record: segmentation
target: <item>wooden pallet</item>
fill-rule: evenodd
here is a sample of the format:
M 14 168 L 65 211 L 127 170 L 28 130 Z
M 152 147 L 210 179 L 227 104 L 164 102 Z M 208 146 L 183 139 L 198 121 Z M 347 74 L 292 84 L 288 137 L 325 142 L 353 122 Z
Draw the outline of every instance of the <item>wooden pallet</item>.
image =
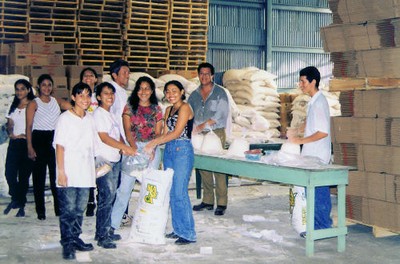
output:
M 373 236 L 377 238 L 386 237 L 399 235 L 400 233 L 399 231 L 392 231 L 386 228 L 380 227 L 373 225 L 366 224 L 362 222 L 355 220 L 347 218 L 346 219 L 346 226 L 358 224 L 371 227 L 372 229 Z M 337 219 L 335 219 L 333 220 L 337 222 Z

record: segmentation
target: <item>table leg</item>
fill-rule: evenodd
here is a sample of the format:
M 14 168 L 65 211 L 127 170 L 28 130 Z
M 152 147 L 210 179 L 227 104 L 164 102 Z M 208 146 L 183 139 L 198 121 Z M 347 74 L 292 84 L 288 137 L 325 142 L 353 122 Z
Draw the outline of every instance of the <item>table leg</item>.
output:
M 345 195 L 345 185 L 338 185 L 337 188 L 338 193 L 337 196 L 338 202 L 337 206 L 338 216 L 337 221 L 338 219 L 338 227 L 339 229 L 346 228 L 345 225 L 345 217 L 346 211 L 345 206 L 346 208 Z M 345 251 L 346 241 L 346 236 L 347 235 L 343 234 L 342 235 L 338 235 L 338 252 L 343 252 Z
M 313 256 L 314 254 L 314 225 L 315 203 L 315 186 L 308 186 L 310 187 L 306 187 L 307 210 L 306 215 L 307 213 L 306 220 L 306 255 L 309 256 Z
M 201 190 L 202 182 L 200 173 L 198 169 L 195 169 L 196 181 L 196 193 L 197 199 L 201 199 Z

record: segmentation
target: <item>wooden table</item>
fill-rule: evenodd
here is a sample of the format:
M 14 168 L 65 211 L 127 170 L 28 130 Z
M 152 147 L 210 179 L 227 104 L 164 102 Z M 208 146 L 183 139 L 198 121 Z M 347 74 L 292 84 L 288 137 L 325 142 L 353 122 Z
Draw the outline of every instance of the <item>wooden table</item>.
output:
M 195 153 L 194 168 L 199 169 L 206 170 L 257 179 L 306 187 L 307 202 L 306 233 L 307 231 L 306 242 L 306 255 L 311 257 L 314 253 L 314 244 L 315 240 L 334 237 L 338 237 L 337 248 L 338 252 L 342 252 L 345 250 L 347 229 L 345 222 L 345 188 L 348 183 L 348 172 L 351 167 L 335 165 L 328 165 L 321 168 L 299 168 L 284 166 L 277 166 L 255 161 L 249 161 L 239 158 L 228 158 L 217 156 L 213 156 Z M 337 186 L 337 226 L 328 229 L 314 230 L 314 219 L 315 189 L 317 186 Z

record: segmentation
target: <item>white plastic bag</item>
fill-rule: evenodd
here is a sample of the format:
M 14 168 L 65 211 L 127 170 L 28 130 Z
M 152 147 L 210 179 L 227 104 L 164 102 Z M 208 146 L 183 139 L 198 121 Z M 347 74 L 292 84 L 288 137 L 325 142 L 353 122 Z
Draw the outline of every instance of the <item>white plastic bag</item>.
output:
M 211 131 L 207 133 L 204 137 L 201 148 L 201 152 L 207 154 L 218 154 L 222 153 L 223 149 L 223 147 L 220 139 L 211 129 Z
M 293 189 L 294 203 L 292 214 L 292 225 L 296 232 L 300 233 L 306 231 L 306 211 L 307 209 L 305 188 L 303 187 L 295 186 L 291 189 Z
M 168 218 L 168 214 L 170 197 L 170 191 L 172 184 L 173 175 L 174 171 L 172 169 L 162 170 L 147 169 L 143 174 L 139 199 L 132 223 L 129 239 L 132 241 L 149 244 L 165 244 L 165 230 Z

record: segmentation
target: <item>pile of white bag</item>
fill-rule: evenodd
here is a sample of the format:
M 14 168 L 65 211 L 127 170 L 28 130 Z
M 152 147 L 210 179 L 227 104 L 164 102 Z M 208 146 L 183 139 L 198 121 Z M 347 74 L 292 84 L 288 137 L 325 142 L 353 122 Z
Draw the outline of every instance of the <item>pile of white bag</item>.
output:
M 278 138 L 280 135 L 278 128 L 280 126 L 279 117 L 280 100 L 275 81 L 276 76 L 264 70 L 261 70 L 255 67 L 249 67 L 241 69 L 232 69 L 225 72 L 223 78 L 223 84 L 230 92 L 239 110 L 237 113 L 232 116 L 233 120 L 233 126 L 232 135 L 240 136 L 246 134 L 246 138 L 257 140 L 268 140 L 271 138 Z
M 293 94 L 298 94 L 294 100 L 293 99 L 291 110 L 292 118 L 290 126 L 292 128 L 297 128 L 304 124 L 306 119 L 307 114 L 308 102 L 312 99 L 309 95 L 302 92 L 300 88 L 296 88 Z M 340 93 L 338 92 L 329 92 L 329 86 L 326 86 L 321 82 L 319 86 L 320 89 L 327 100 L 330 108 L 330 116 L 341 116 L 341 106 L 339 101 L 339 97 Z

